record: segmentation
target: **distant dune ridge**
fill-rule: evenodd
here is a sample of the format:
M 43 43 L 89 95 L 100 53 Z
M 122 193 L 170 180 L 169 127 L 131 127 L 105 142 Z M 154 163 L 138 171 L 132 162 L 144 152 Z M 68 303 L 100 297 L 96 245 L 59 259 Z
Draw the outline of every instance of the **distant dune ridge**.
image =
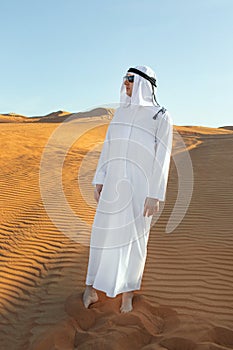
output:
M 227 130 L 233 130 L 233 126 L 223 126 L 219 128 L 229 129 Z
M 93 187 L 91 183 L 101 149 L 94 146 L 102 144 L 114 110 L 105 108 L 100 108 L 84 113 L 55 112 L 42 117 L 29 118 L 14 114 L 0 115 L 0 147 L 1 151 L 0 166 L 0 272 L 0 350 L 190 350 L 233 350 L 233 220 L 232 151 L 233 131 L 228 128 L 210 128 L 199 126 L 174 126 L 174 132 L 172 158 L 165 206 L 158 220 L 151 229 L 148 247 L 148 252 L 141 290 L 135 293 L 132 312 L 125 315 L 119 312 L 121 296 L 110 298 L 98 291 L 99 301 L 86 310 L 82 304 L 82 295 L 84 288 L 88 259 L 89 247 L 78 241 L 73 241 L 59 229 L 47 214 L 40 190 L 40 178 L 41 158 L 46 145 L 54 131 L 69 117 L 77 119 L 77 129 L 83 131 L 83 135 L 73 142 L 66 155 L 62 168 L 62 184 L 65 197 L 74 214 L 87 224 L 89 228 L 71 227 L 70 217 L 64 212 L 54 184 L 56 173 L 51 165 L 47 164 L 50 171 L 47 186 L 49 198 L 61 208 L 53 211 L 54 218 L 65 227 L 74 231 L 78 237 L 89 237 L 96 207 L 93 197 Z M 194 176 L 194 189 L 190 205 L 186 214 L 179 226 L 170 234 L 165 233 L 166 226 L 177 198 L 178 178 L 174 155 L 180 159 L 184 151 L 179 135 L 181 135 L 192 160 Z M 59 161 L 63 144 L 54 144 L 54 164 Z
M 109 119 L 112 118 L 112 117 L 114 113 L 114 109 L 110 108 L 96 108 L 89 111 L 73 113 L 60 110 L 55 112 L 50 113 L 44 116 L 40 116 L 28 117 L 19 115 L 15 113 L 4 114 L 0 114 L 0 123 L 23 122 L 53 122 L 55 123 L 64 121 L 70 117 L 75 118 L 80 118 L 99 117 L 104 118 L 104 117 Z
M 5 123 L 9 122 L 7 123 L 16 122 L 23 122 L 28 121 L 29 118 L 25 116 L 20 115 L 15 113 L 9 113 L 7 114 L 0 114 L 0 123 Z
M 112 119 L 115 110 L 112 108 L 108 108 L 98 107 L 100 108 L 95 108 L 88 111 L 82 112 L 71 112 L 60 110 L 48 114 L 43 116 L 37 116 L 29 117 L 17 114 L 17 113 L 0 114 L 0 123 L 6 123 L 19 122 L 17 123 L 26 122 L 52 122 L 57 123 L 62 122 L 69 118 L 69 117 L 74 118 L 83 118 L 98 117 L 103 118 Z M 187 132 L 191 129 L 192 134 L 195 130 L 198 134 L 199 130 L 202 134 L 204 132 L 209 133 L 215 133 L 215 128 L 213 128 L 202 126 L 196 126 L 188 125 L 186 126 L 182 126 L 182 130 Z M 233 130 L 233 126 L 223 126 L 216 128 L 218 129 Z M 221 131 L 224 133 L 224 130 Z

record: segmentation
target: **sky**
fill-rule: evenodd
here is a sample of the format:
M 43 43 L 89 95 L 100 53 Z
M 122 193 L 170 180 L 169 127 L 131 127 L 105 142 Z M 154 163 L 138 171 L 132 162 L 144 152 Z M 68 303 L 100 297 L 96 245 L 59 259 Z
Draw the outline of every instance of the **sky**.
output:
M 98 0 L 19 0 L 0 0 L 1 19 L 0 24 L 0 113 L 14 113 L 30 116 L 44 115 L 59 110 L 74 112 L 84 111 L 101 106 L 111 106 L 119 103 L 121 80 L 129 67 L 140 65 L 150 66 L 156 73 L 158 86 L 157 101 L 170 112 L 175 125 L 198 125 L 216 127 L 233 124 L 233 42 L 232 38 L 233 28 L 233 0 L 120 0 L 116 1 Z

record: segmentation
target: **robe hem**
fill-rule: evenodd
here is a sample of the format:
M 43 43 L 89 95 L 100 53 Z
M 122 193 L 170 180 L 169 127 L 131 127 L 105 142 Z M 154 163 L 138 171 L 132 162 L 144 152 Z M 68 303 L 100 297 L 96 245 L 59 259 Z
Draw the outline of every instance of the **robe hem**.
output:
M 133 291 L 140 290 L 141 286 L 141 280 L 138 282 L 136 286 L 132 288 L 133 287 L 127 287 L 122 289 L 122 290 L 115 293 L 109 293 L 106 289 L 102 288 L 100 288 L 96 287 L 94 282 L 90 282 L 91 279 L 86 278 L 86 285 L 92 285 L 93 288 L 99 291 L 106 293 L 106 296 L 111 298 L 115 298 L 118 295 L 127 292 Z
M 93 288 L 103 292 L 105 292 L 107 297 L 114 298 L 118 295 L 123 293 L 133 291 L 140 290 L 140 287 L 136 288 L 127 288 L 119 292 L 116 292 L 118 293 L 111 295 L 113 294 L 110 294 L 104 290 L 99 289 L 94 287 L 94 286 L 93 284 Z

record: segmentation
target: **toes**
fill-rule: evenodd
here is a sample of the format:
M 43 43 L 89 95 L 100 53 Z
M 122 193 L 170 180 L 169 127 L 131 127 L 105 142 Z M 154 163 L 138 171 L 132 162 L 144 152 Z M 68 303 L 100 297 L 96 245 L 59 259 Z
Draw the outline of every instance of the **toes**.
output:
M 85 307 L 86 308 L 87 308 L 93 303 L 94 303 L 98 301 L 98 295 L 96 294 L 97 295 L 90 296 L 86 296 L 84 295 L 83 299 L 83 303 Z
M 133 309 L 132 305 L 121 305 L 120 309 L 121 313 L 127 313 L 133 310 Z
M 121 313 L 127 313 L 132 311 L 132 308 L 124 308 L 120 309 Z

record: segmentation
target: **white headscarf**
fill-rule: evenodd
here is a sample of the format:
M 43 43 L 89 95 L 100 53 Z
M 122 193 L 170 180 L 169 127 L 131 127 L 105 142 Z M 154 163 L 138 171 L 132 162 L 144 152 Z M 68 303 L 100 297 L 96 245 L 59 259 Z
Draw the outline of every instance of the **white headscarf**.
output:
M 120 93 L 120 105 L 126 107 L 130 105 L 139 106 L 155 106 L 155 103 L 153 99 L 153 92 L 151 83 L 146 79 L 137 74 L 134 74 L 134 81 L 133 86 L 132 95 L 130 98 L 126 93 L 126 89 L 123 81 Z M 156 79 L 156 75 L 155 73 L 150 67 L 146 66 L 136 66 L 135 68 L 147 74 L 147 75 Z M 158 88 L 154 87 L 154 91 L 156 94 L 157 89 Z

